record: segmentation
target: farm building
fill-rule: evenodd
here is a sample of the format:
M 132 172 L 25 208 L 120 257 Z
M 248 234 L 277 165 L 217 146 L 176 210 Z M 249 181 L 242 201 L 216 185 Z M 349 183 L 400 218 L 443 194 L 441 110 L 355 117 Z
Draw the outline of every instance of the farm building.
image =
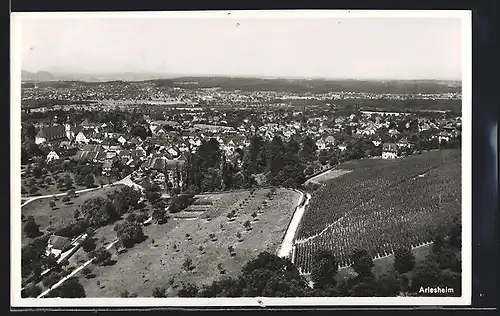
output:
M 67 139 L 66 130 L 64 126 L 63 125 L 59 125 L 57 126 L 45 127 L 41 129 L 38 133 L 35 138 L 35 142 L 37 145 L 40 144 L 47 142 L 56 141 Z
M 72 247 L 71 241 L 66 237 L 64 237 L 56 235 L 52 235 L 49 239 L 46 251 L 47 255 L 53 254 L 51 255 L 53 255 L 57 258 L 64 252 L 68 250 Z
M 398 157 L 398 148 L 396 144 L 394 143 L 384 143 L 382 149 L 382 159 L 394 159 Z

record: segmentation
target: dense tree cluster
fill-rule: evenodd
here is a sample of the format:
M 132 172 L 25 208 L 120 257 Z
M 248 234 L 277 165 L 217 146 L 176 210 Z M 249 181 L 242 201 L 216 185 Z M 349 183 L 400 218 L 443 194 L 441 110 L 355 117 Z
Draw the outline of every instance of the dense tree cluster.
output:
M 45 255 L 45 250 L 49 237 L 48 235 L 44 235 L 34 239 L 31 243 L 23 247 L 21 253 L 21 262 L 22 270 L 21 268 L 23 278 L 27 278 L 31 276 L 34 277 L 38 277 L 43 270 L 42 260 Z
M 119 219 L 119 214 L 117 211 L 116 206 L 108 199 L 100 197 L 97 198 L 89 199 L 84 202 L 81 206 L 81 212 L 85 221 L 91 226 L 95 227 L 99 227 L 104 226 L 110 223 Z
M 47 297 L 51 297 L 72 298 L 83 298 L 87 296 L 83 287 L 79 282 L 77 278 L 73 277 L 67 280 L 59 286 L 51 291 Z
M 125 247 L 129 248 L 138 243 L 142 242 L 145 238 L 141 223 L 127 221 L 123 221 L 115 225 L 114 229 L 120 241 Z
M 292 138 L 288 141 L 283 141 L 282 137 L 277 135 L 271 141 L 267 141 L 260 136 L 254 134 L 247 149 L 239 149 L 232 157 L 226 158 L 221 150 L 217 141 L 213 138 L 202 143 L 195 153 L 188 157 L 186 170 L 187 186 L 195 192 L 203 192 L 255 187 L 258 183 L 255 178 L 260 175 L 264 176 L 265 184 L 278 186 L 299 187 L 305 180 L 305 172 L 306 167 L 317 160 L 316 145 L 310 137 L 305 137 L 301 145 L 300 139 Z
M 34 238 L 40 236 L 41 233 L 39 229 L 39 225 L 35 222 L 35 220 L 33 216 L 28 216 L 28 217 L 25 224 L 23 229 L 26 236 L 30 238 Z
M 292 263 L 286 259 L 280 258 L 267 252 L 263 252 L 255 259 L 250 261 L 242 268 L 241 273 L 238 278 L 234 279 L 229 277 L 225 277 L 201 288 L 197 294 L 199 297 L 255 297 L 259 296 L 276 297 L 283 297 L 306 296 L 310 290 L 305 279 L 299 273 Z

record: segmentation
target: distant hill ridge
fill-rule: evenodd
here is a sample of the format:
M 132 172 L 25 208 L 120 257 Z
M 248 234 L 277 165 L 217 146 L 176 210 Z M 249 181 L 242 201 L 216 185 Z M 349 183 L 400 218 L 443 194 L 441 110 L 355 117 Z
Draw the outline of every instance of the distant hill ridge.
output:
M 216 87 L 225 90 L 260 91 L 275 91 L 305 93 L 322 93 L 344 91 L 374 93 L 394 93 L 398 94 L 413 93 L 454 93 L 461 92 L 461 81 L 431 80 L 372 80 L 338 79 L 272 78 L 236 76 L 185 76 L 177 75 L 127 72 L 107 74 L 83 74 L 57 73 L 45 71 L 31 72 L 23 70 L 21 75 L 24 82 L 76 81 L 93 83 L 118 82 L 138 82 L 149 81 L 157 86 L 172 87 L 181 87 L 187 89 L 212 88 Z
M 140 81 L 165 78 L 172 78 L 172 76 L 162 74 L 140 73 L 131 72 L 99 74 L 85 73 L 76 73 L 66 72 L 68 73 L 43 71 L 33 72 L 22 70 L 21 75 L 21 81 L 35 81 L 39 82 L 52 81 L 79 81 L 94 82 L 119 81 Z

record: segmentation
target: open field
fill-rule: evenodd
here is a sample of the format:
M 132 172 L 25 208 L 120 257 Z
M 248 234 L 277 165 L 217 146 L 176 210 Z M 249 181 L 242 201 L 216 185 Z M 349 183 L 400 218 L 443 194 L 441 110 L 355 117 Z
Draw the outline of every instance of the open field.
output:
M 304 184 L 313 183 L 324 183 L 350 172 L 351 172 L 351 170 L 343 169 L 338 169 L 336 168 L 320 174 L 319 175 L 307 180 Z
M 106 197 L 108 193 L 120 188 L 122 185 L 115 185 L 115 186 L 99 189 L 92 191 L 79 194 L 71 199 L 69 203 L 62 202 L 63 197 L 49 198 L 43 198 L 35 200 L 21 208 L 21 212 L 24 217 L 33 216 L 41 231 L 46 231 L 49 227 L 53 227 L 55 229 L 62 227 L 74 221 L 74 212 L 88 199 L 99 197 Z M 23 234 L 22 244 L 30 243 L 30 239 Z M 50 201 L 54 200 L 57 205 L 53 208 L 50 207 Z
M 175 296 L 178 289 L 174 288 L 184 281 L 193 282 L 199 286 L 210 283 L 220 277 L 218 265 L 225 270 L 225 275 L 236 276 L 244 264 L 255 257 L 262 251 L 276 252 L 280 246 L 289 222 L 299 201 L 300 193 L 279 188 L 275 196 L 268 196 L 269 189 L 258 189 L 252 194 L 248 191 L 218 194 L 206 196 L 213 204 L 195 202 L 196 206 L 202 206 L 207 209 L 190 220 L 182 219 L 170 219 L 168 223 L 161 225 L 154 224 L 144 227 L 144 233 L 150 238 L 119 255 L 112 249 L 113 259 L 117 261 L 114 265 L 104 266 L 91 265 L 95 278 L 87 279 L 81 274 L 79 278 L 86 291 L 87 297 L 119 297 L 122 292 L 126 290 L 141 297 L 150 297 L 155 287 L 166 287 L 168 296 Z M 182 268 L 186 257 L 192 260 L 192 270 Z M 235 209 L 235 217 L 231 221 L 226 214 Z M 251 222 L 251 230 L 247 230 L 243 225 L 247 220 Z M 234 247 L 234 256 L 229 253 L 228 246 Z M 168 282 L 173 276 L 175 280 L 173 286 Z M 108 236 L 110 242 L 113 236 Z M 240 233 L 241 237 L 236 236 Z
M 330 182 L 315 193 L 299 229 L 298 238 L 295 242 L 295 263 L 305 273 L 309 273 L 313 252 L 323 248 L 333 250 L 340 266 L 348 265 L 350 261 L 350 253 L 357 247 L 366 249 L 374 257 L 390 254 L 397 246 L 408 246 L 415 247 L 431 240 L 435 229 L 439 223 L 445 222 L 461 212 L 461 180 L 460 163 L 461 155 L 459 150 L 441 150 L 392 161 L 380 161 L 381 165 L 377 167 L 375 161 L 367 161 L 367 167 L 362 167 L 363 162 L 358 162 L 357 169 Z

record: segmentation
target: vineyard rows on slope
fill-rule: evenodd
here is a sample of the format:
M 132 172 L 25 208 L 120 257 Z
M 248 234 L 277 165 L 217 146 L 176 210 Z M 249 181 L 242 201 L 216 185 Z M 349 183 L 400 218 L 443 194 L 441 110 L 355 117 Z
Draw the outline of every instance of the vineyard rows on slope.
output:
M 460 170 L 460 151 L 445 151 L 438 154 L 422 155 L 415 159 L 396 160 L 393 166 L 353 172 L 333 181 L 321 190 L 311 201 L 311 206 L 304 217 L 299 235 L 300 239 L 295 242 L 294 261 L 305 274 L 310 271 L 312 256 L 317 249 L 328 249 L 334 252 L 340 266 L 350 265 L 350 255 L 355 248 L 364 248 L 374 257 L 388 255 L 400 246 L 414 247 L 430 241 L 433 233 L 439 223 L 450 221 L 454 216 L 461 213 Z M 368 187 L 365 182 L 372 184 L 376 182 L 378 186 Z M 351 192 L 348 196 L 337 196 Z M 315 232 L 321 228 L 321 235 Z

